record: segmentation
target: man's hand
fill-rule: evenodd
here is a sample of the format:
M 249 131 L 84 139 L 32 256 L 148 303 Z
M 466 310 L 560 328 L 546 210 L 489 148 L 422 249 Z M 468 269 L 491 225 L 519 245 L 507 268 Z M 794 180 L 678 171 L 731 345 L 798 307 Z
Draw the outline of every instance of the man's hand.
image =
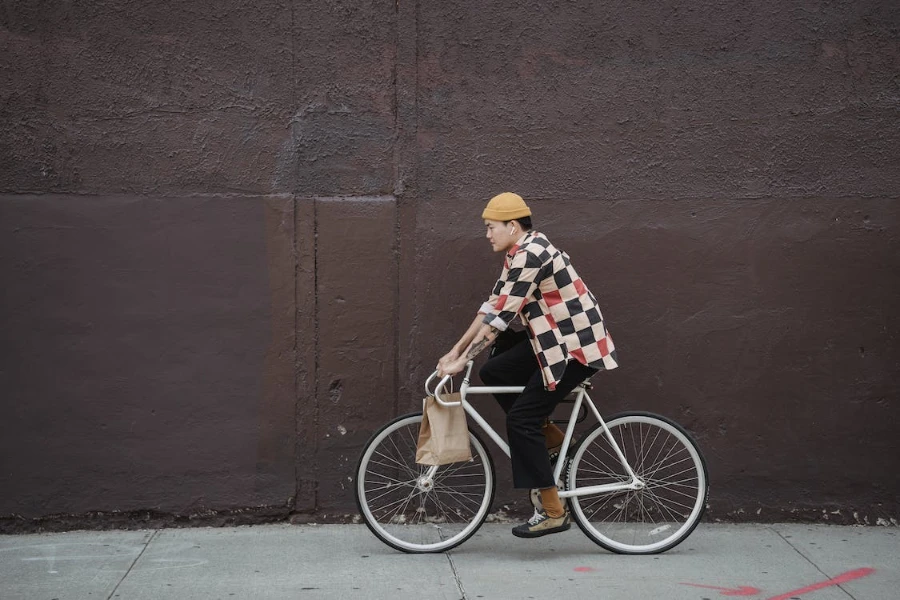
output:
M 438 365 L 438 369 L 452 362 L 456 361 L 459 357 L 459 353 L 456 349 L 452 349 L 452 350 L 439 359 Z
M 460 357 L 455 348 L 440 359 L 437 369 L 440 376 L 454 375 L 462 371 L 465 367 L 467 362 L 475 358 L 481 351 L 492 343 L 498 334 L 498 330 L 490 324 L 481 324 L 478 333 L 474 338 L 467 348 L 465 354 Z
M 437 371 L 440 377 L 443 377 L 447 375 L 454 375 L 463 371 L 469 359 L 468 356 L 462 356 L 455 359 L 439 363 Z

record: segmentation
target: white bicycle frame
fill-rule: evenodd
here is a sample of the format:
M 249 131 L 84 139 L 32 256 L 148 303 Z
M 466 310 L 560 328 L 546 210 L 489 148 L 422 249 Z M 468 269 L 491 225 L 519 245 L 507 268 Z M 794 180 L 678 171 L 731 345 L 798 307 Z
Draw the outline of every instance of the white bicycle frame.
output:
M 630 478 L 631 482 L 598 485 L 559 491 L 559 497 L 563 498 L 620 491 L 630 491 L 642 489 L 645 485 L 636 475 L 615 440 L 602 417 L 587 393 L 587 386 L 583 383 L 578 386 L 571 417 L 568 422 L 562 447 L 559 456 L 566 456 L 571 442 L 578 414 L 583 403 L 588 406 L 600 424 L 608 441 L 614 450 L 621 464 Z M 466 399 L 468 394 L 522 393 L 524 386 L 470 386 L 469 381 L 474 362 L 469 360 L 460 390 L 461 402 L 446 402 L 441 399 L 440 392 L 452 378 L 448 375 L 442 378 L 433 391 L 429 389 L 430 384 L 439 375 L 436 370 L 426 381 L 425 386 L 426 394 L 432 395 L 441 406 L 457 406 L 461 404 L 466 412 L 509 458 L 510 454 L 509 446 Z M 559 481 L 566 460 L 558 460 L 554 469 L 554 481 Z M 439 467 L 431 466 L 424 475 L 428 480 L 432 480 Z

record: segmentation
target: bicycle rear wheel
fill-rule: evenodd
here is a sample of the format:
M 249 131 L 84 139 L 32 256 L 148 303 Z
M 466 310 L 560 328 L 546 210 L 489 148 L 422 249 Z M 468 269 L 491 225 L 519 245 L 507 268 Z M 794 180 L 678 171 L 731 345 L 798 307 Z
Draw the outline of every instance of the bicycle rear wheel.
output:
M 439 466 L 433 478 L 426 477 L 429 467 L 417 464 L 415 458 L 418 435 L 422 414 L 418 413 L 399 417 L 374 434 L 364 448 L 357 467 L 356 498 L 361 515 L 372 532 L 386 544 L 401 551 L 413 553 L 441 552 L 457 546 L 474 534 L 486 518 L 493 499 L 495 483 L 493 462 L 483 442 L 473 431 L 469 431 L 473 457 L 471 461 Z
M 705 509 L 708 490 L 708 478 L 704 459 L 690 435 L 674 421 L 649 413 L 631 413 L 613 416 L 607 423 L 609 431 L 637 476 L 645 485 L 642 489 L 602 494 L 570 497 L 569 501 L 574 519 L 589 538 L 610 551 L 625 554 L 648 554 L 664 552 L 682 542 L 697 526 Z M 567 476 L 567 488 L 572 489 L 612 483 L 629 483 L 630 479 L 599 423 L 586 434 L 574 453 Z

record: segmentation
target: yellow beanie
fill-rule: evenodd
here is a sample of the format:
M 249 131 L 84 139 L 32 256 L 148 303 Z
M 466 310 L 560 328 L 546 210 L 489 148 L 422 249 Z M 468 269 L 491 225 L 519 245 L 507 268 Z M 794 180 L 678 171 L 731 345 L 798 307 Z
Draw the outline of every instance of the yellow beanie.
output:
M 488 202 L 487 207 L 483 210 L 482 218 L 491 220 L 502 221 L 508 221 L 531 215 L 531 210 L 525 203 L 521 196 L 514 193 L 506 192 L 495 196 Z

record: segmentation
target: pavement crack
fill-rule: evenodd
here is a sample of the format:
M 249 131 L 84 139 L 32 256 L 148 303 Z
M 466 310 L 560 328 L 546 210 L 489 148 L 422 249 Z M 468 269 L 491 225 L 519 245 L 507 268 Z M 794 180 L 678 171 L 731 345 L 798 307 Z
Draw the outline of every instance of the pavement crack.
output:
M 461 577 L 453 559 L 452 553 L 448 552 L 446 554 L 453 576 L 458 588 L 460 594 L 460 600 L 468 600 L 468 597 L 464 588 Z
M 144 545 L 140 552 L 131 564 L 124 575 L 116 585 L 107 598 L 107 600 L 111 600 L 121 585 L 131 572 L 134 567 L 149 546 L 150 544 L 160 531 L 158 530 L 154 530 Z
M 828 580 L 832 579 L 834 577 L 824 571 L 794 544 L 780 532 L 769 526 L 770 531 L 772 531 L 777 535 L 789 546 Z M 853 600 L 857 599 L 839 583 L 834 586 L 842 591 Z

